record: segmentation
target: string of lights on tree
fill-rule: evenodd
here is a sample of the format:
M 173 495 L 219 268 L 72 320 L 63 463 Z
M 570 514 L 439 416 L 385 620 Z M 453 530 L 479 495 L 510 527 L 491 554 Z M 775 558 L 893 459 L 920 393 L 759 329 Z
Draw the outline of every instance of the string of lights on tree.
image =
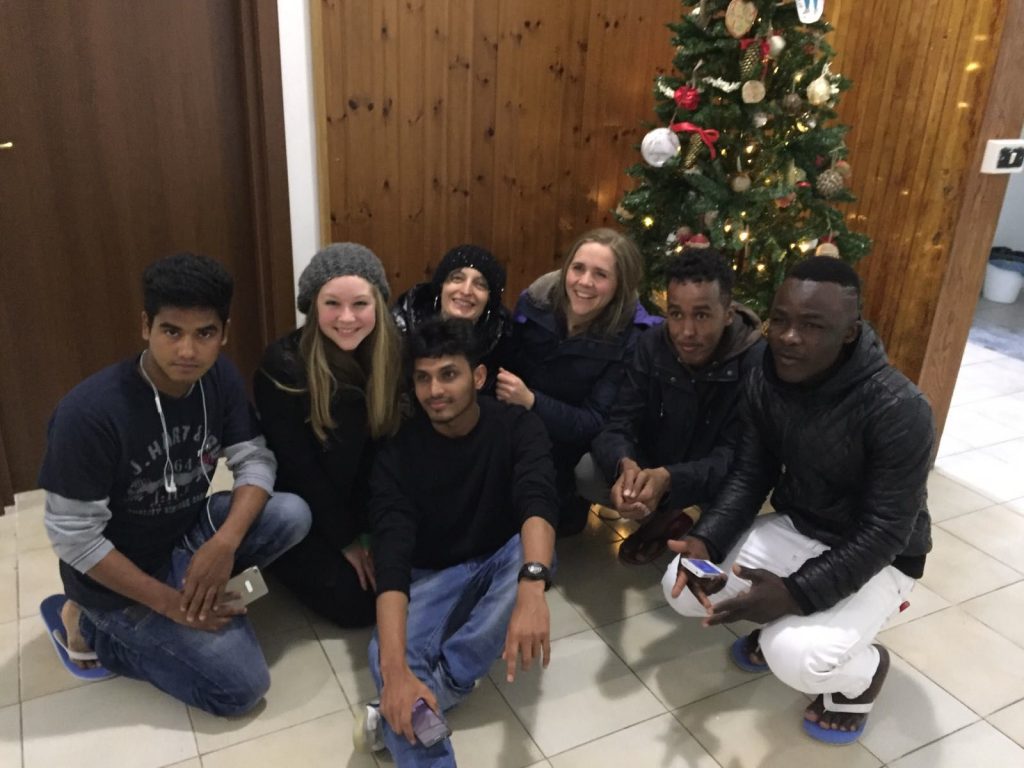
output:
M 672 73 L 655 78 L 655 111 L 661 123 L 644 137 L 640 149 L 644 162 L 627 170 L 640 183 L 624 196 L 615 214 L 640 246 L 646 261 L 646 296 L 655 296 L 664 286 L 664 262 L 685 248 L 714 246 L 733 258 L 738 298 L 763 314 L 791 264 L 812 254 L 832 256 L 854 263 L 869 252 L 870 239 L 849 229 L 836 204 L 855 200 L 847 187 L 851 172 L 844 137 L 849 128 L 836 122 L 836 103 L 851 82 L 831 69 L 834 52 L 824 38 L 832 27 L 821 19 L 823 0 L 706 0 L 685 4 L 681 21 L 670 25 L 676 50 Z

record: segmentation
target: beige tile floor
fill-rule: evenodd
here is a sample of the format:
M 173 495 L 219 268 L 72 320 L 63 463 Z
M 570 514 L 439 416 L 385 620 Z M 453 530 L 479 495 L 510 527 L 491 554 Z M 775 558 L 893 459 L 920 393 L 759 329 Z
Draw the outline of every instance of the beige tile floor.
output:
M 970 344 L 965 357 L 944 439 L 929 484 L 936 544 L 909 610 L 895 618 L 881 636 L 893 652 L 894 667 L 862 741 L 853 747 L 829 748 L 805 738 L 798 721 L 807 698 L 766 675 L 746 675 L 733 668 L 725 654 L 733 633 L 684 623 L 660 600 L 659 567 L 628 569 L 615 562 L 614 552 L 628 525 L 592 520 L 584 534 L 561 543 L 559 585 L 550 598 L 554 639 L 551 666 L 507 685 L 497 665 L 465 705 L 450 714 L 460 765 L 470 768 L 517 767 L 744 768 L 748 766 L 877 766 L 945 768 L 1024 766 L 1024 418 L 1024 363 Z M 212 768 L 302 766 L 375 766 L 375 759 L 351 753 L 352 712 L 374 694 L 364 655 L 369 631 L 342 631 L 308 614 L 279 589 L 252 607 L 253 620 L 271 664 L 273 684 L 264 709 L 254 717 L 220 720 L 183 706 L 143 684 L 122 679 L 82 685 L 58 664 L 36 612 L 41 598 L 59 589 L 56 564 L 43 533 L 39 495 L 19 495 L 16 513 L 0 518 L 0 764 L 3 768 L 68 766 Z

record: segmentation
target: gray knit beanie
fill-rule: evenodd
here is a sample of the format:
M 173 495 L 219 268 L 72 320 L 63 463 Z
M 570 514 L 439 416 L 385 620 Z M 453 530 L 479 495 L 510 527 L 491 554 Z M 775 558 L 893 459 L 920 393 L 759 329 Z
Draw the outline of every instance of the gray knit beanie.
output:
M 298 283 L 297 309 L 304 314 L 308 314 L 311 304 L 324 284 L 337 277 L 352 275 L 363 278 L 378 288 L 386 304 L 390 299 L 390 291 L 383 266 L 375 254 L 365 246 L 356 243 L 347 242 L 332 244 L 317 252 L 301 274 Z

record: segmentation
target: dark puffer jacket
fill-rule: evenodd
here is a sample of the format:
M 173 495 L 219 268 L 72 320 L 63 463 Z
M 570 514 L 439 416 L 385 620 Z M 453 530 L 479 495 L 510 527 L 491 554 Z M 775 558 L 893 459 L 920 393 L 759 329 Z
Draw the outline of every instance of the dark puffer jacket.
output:
M 511 316 L 507 309 L 499 303 L 493 306 L 490 301 L 487 309 L 475 325 L 476 336 L 480 345 L 481 361 L 487 368 L 488 374 L 487 381 L 482 391 L 492 393 L 498 367 L 504 364 L 505 347 L 511 332 Z M 424 282 L 416 285 L 398 297 L 391 311 L 398 328 L 403 335 L 423 322 L 439 314 L 437 291 L 432 283 Z
M 733 321 L 726 328 L 713 359 L 697 372 L 680 363 L 666 324 L 642 334 L 607 426 L 594 440 L 590 451 L 609 484 L 616 481 L 620 459 L 631 458 L 644 468 L 665 467 L 671 475 L 671 486 L 661 504 L 673 510 L 712 500 L 730 467 L 741 428 L 738 405 L 741 394 L 741 383 L 747 373 L 760 365 L 764 347 L 758 315 L 735 302 Z
M 587 332 L 567 338 L 564 320 L 557 317 L 553 308 L 552 295 L 558 284 L 558 272 L 552 272 L 540 277 L 520 297 L 513 315 L 513 333 L 505 367 L 520 377 L 535 396 L 534 410 L 544 422 L 554 446 L 556 465 L 576 462 L 589 448 L 590 443 L 603 427 L 618 394 L 640 332 L 661 322 L 660 318 L 651 317 L 639 303 L 632 322 L 614 336 L 605 337 Z
M 769 490 L 774 486 L 772 504 L 779 513 L 788 515 L 801 533 L 829 545 L 832 549 L 807 561 L 784 582 L 806 614 L 829 608 L 856 591 L 890 563 L 914 579 L 920 577 L 931 545 L 930 518 L 926 504 L 926 484 L 934 435 L 931 407 L 916 386 L 888 363 L 881 342 L 866 322 L 846 359 L 822 384 L 809 388 L 784 383 L 776 377 L 770 349 L 766 349 L 762 366 L 753 372 L 745 384 L 743 406 L 745 426 L 732 471 L 714 502 L 691 532 L 707 542 L 715 559 L 722 559 L 751 524 Z

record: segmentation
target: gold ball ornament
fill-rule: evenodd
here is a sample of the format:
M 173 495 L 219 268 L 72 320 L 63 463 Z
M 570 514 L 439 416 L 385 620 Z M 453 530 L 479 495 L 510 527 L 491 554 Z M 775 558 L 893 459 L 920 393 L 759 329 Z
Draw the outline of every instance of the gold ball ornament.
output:
M 820 243 L 815 251 L 815 255 L 821 257 L 839 258 L 840 254 L 839 249 L 831 242 Z
M 758 11 L 757 6 L 749 0 L 731 0 L 726 10 L 725 25 L 727 30 L 732 37 L 739 39 L 747 35 L 757 21 Z
M 816 182 L 816 186 L 819 193 L 826 198 L 830 198 L 841 192 L 845 186 L 845 182 L 841 174 L 834 169 L 827 169 L 819 175 Z
M 754 104 L 762 102 L 766 95 L 766 89 L 764 83 L 759 80 L 748 80 L 742 87 L 741 94 L 743 102 L 749 104 Z
M 812 81 L 806 90 L 807 101 L 814 106 L 821 106 L 827 103 L 831 97 L 831 87 L 826 77 L 820 77 Z

